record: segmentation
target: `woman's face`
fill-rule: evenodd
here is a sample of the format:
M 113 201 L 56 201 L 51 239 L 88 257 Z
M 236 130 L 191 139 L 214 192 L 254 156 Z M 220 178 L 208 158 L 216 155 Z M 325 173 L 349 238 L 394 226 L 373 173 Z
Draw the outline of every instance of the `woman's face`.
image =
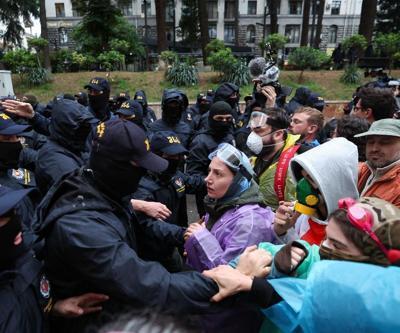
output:
M 213 199 L 219 199 L 223 197 L 226 193 L 233 180 L 234 176 L 233 172 L 217 157 L 214 157 L 211 162 L 209 166 L 209 171 L 208 175 L 205 180 L 206 183 L 208 196 Z
M 364 256 L 360 249 L 358 249 L 352 241 L 347 237 L 345 235 L 340 228 L 338 224 L 339 222 L 334 219 L 335 218 L 330 218 L 327 225 L 326 230 L 326 239 L 323 243 L 323 245 L 333 250 L 336 250 L 349 255 L 358 256 Z

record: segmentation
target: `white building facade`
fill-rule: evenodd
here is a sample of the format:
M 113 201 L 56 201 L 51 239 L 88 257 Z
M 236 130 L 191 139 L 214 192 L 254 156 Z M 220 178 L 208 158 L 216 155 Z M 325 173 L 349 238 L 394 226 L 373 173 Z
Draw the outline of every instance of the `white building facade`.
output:
M 212 0 L 207 2 L 209 33 L 210 39 L 217 38 L 223 40 L 228 45 L 234 43 L 236 34 L 239 34 L 239 45 L 251 47 L 257 49 L 258 43 L 262 40 L 264 27 L 264 9 L 267 0 L 239 0 L 239 28 L 236 32 L 235 23 L 235 0 Z M 321 45 L 321 49 L 332 49 L 344 38 L 357 33 L 359 24 L 362 0 L 325 0 Z M 46 7 L 50 43 L 53 48 L 73 47 L 71 32 L 74 26 L 80 22 L 81 18 L 72 5 L 70 0 L 46 0 Z M 300 0 L 276 0 L 278 4 L 278 33 L 288 36 L 289 42 L 285 47 L 289 48 L 299 47 L 301 32 L 303 5 L 304 1 Z M 156 40 L 156 25 L 154 0 L 132 0 L 130 4 L 121 9 L 130 23 L 136 27 L 139 34 L 144 36 L 145 32 L 145 10 L 147 10 L 147 32 L 150 39 Z M 179 43 L 180 38 L 178 32 L 182 9 L 182 0 L 167 0 L 166 12 L 167 38 L 170 42 L 174 40 Z M 266 20 L 266 34 L 268 36 L 270 19 L 267 13 Z M 311 9 L 309 33 L 311 34 L 313 17 Z M 317 20 L 315 14 L 315 26 Z

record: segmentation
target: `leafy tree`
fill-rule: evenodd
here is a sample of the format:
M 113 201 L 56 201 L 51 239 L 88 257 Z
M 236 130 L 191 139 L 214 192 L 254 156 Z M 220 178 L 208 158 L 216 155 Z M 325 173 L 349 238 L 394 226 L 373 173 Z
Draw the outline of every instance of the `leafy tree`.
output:
M 88 52 L 95 55 L 105 51 L 112 50 L 111 43 L 114 39 L 114 47 L 116 39 L 129 42 L 129 49 L 124 50 L 130 54 L 144 56 L 144 50 L 141 44 L 134 28 L 122 15 L 121 10 L 116 6 L 126 4 L 128 0 L 121 0 L 117 1 L 107 0 L 100 1 L 92 0 L 73 0 L 72 2 L 76 7 L 79 12 L 83 14 L 82 22 L 73 30 L 73 38 L 77 43 L 79 48 L 84 52 Z
M 124 55 L 116 51 L 108 51 L 101 53 L 97 58 L 97 59 L 99 63 L 102 68 L 108 71 L 111 71 L 119 68 L 120 66 L 124 61 Z
M 345 51 L 347 51 L 352 47 L 355 49 L 356 53 L 356 57 L 359 58 L 363 53 L 367 46 L 367 41 L 365 37 L 361 35 L 357 34 L 354 35 L 346 38 L 342 41 L 342 46 Z
M 28 46 L 34 48 L 36 52 L 37 60 L 39 68 L 40 67 L 42 67 L 40 60 L 40 52 L 44 50 L 45 47 L 49 44 L 48 41 L 44 39 L 39 37 L 40 38 L 32 38 L 28 40 Z
M 400 33 L 390 33 L 388 34 L 378 34 L 374 41 L 376 48 L 377 49 L 381 50 L 382 53 L 390 58 L 390 64 L 389 68 L 391 71 L 395 53 L 399 51 L 400 49 Z
M 220 78 L 222 78 L 224 74 L 225 73 L 230 72 L 231 68 L 237 61 L 235 57 L 234 57 L 230 48 L 225 48 L 219 50 L 215 52 L 211 52 L 207 60 L 207 61 L 212 67 L 214 71 L 220 72 Z
M 303 74 L 305 69 L 310 68 L 320 68 L 323 64 L 329 60 L 329 57 L 323 52 L 319 50 L 309 47 L 301 47 L 295 49 L 289 56 L 289 64 L 294 65 L 301 70 L 300 74 L 298 78 L 298 82 L 303 82 Z
M 199 12 L 198 4 L 197 0 L 182 0 L 182 13 L 179 25 L 181 31 L 180 33 L 183 38 L 183 42 L 188 45 L 197 47 L 200 35 Z
M 400 2 L 391 0 L 378 0 L 377 22 L 375 27 L 376 31 L 384 33 L 396 32 L 400 32 L 400 22 L 399 18 L 400 8 Z
M 0 22 L 6 27 L 5 31 L 2 36 L 4 48 L 6 48 L 8 44 L 14 44 L 18 46 L 22 46 L 22 37 L 25 30 L 21 22 L 20 17 L 24 22 L 31 23 L 31 16 L 38 17 L 39 13 L 39 9 L 38 4 L 36 0 L 18 0 L 8 1 L 2 0 L 0 3 Z
M 172 51 L 163 51 L 160 56 L 161 60 L 163 60 L 167 66 L 172 65 L 177 62 L 178 62 L 178 55 L 176 52 Z

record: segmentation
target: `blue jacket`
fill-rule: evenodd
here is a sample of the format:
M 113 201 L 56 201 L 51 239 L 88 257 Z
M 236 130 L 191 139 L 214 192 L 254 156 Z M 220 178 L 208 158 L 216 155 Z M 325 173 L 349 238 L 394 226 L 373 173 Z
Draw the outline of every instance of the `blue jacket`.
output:
M 187 150 L 190 144 L 193 132 L 191 126 L 186 123 L 182 121 L 179 121 L 174 127 L 170 127 L 164 120 L 160 119 L 150 124 L 148 132 L 149 139 L 151 139 L 152 133 L 163 131 L 171 131 L 175 132 L 180 140 L 182 145 L 183 145 Z
M 84 150 L 87 137 L 91 129 L 92 123 L 97 123 L 97 120 L 89 113 L 85 107 L 73 101 L 67 100 L 61 100 L 54 103 L 51 121 L 49 128 L 50 136 L 48 142 L 43 145 L 40 149 L 37 157 L 35 174 L 40 190 L 44 193 L 62 176 L 82 166 L 84 162 L 82 156 Z
M 0 270 L 0 332 L 9 332 L 28 333 L 35 332 L 40 333 L 45 332 L 44 317 L 42 308 L 49 302 L 50 298 L 48 281 L 42 273 L 42 264 L 33 256 L 33 252 L 26 250 L 17 260 L 14 269 L 6 270 Z
M 214 282 L 195 272 L 189 272 L 170 274 L 159 263 L 143 261 L 137 254 L 137 243 L 134 229 L 137 225 L 135 217 L 117 203 L 100 192 L 97 188 L 90 170 L 79 169 L 51 188 L 38 209 L 38 219 L 37 230 L 39 235 L 45 239 L 44 256 L 46 271 L 57 297 L 63 298 L 87 292 L 100 292 L 110 296 L 110 300 L 104 306 L 103 312 L 80 318 L 69 319 L 63 323 L 67 332 L 76 332 L 105 316 L 104 312 L 114 313 L 121 310 L 121 305 L 127 305 L 138 308 L 147 307 L 154 307 L 176 313 L 208 311 L 211 306 L 208 299 L 219 289 Z M 154 233 L 154 238 L 173 244 L 176 240 L 174 234 L 167 232 L 158 220 L 148 226 Z

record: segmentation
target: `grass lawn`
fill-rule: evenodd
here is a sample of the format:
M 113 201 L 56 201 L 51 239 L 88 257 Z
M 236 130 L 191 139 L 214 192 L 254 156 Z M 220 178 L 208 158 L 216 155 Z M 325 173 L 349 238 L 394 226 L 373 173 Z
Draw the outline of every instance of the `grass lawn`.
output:
M 301 86 L 305 86 L 316 92 L 320 93 L 326 100 L 349 100 L 357 85 L 347 86 L 338 81 L 343 71 L 307 71 L 304 75 L 304 82 L 300 85 L 297 80 L 300 71 L 282 71 L 280 79 L 281 83 L 295 89 Z M 68 73 L 52 74 L 52 82 L 36 87 L 30 87 L 20 80 L 18 75 L 13 75 L 14 90 L 18 97 L 24 94 L 32 94 L 36 96 L 40 102 L 46 103 L 56 95 L 62 93 L 75 93 L 83 89 L 83 87 L 92 77 L 99 76 L 105 76 L 106 73 L 92 72 L 81 72 L 77 73 Z M 169 83 L 164 81 L 164 72 L 111 72 L 110 77 L 112 88 L 112 95 L 122 91 L 128 91 L 133 95 L 136 90 L 141 89 L 145 90 L 150 102 L 160 102 L 163 89 L 174 87 Z M 218 85 L 216 82 L 216 73 L 200 73 L 200 82 L 198 86 L 179 88 L 185 91 L 191 101 L 195 100 L 197 94 L 211 88 L 215 89 Z M 252 84 L 240 88 L 242 97 L 252 92 Z M 400 77 L 400 70 L 392 71 L 392 77 Z M 372 80 L 368 79 L 362 81 L 365 83 Z

